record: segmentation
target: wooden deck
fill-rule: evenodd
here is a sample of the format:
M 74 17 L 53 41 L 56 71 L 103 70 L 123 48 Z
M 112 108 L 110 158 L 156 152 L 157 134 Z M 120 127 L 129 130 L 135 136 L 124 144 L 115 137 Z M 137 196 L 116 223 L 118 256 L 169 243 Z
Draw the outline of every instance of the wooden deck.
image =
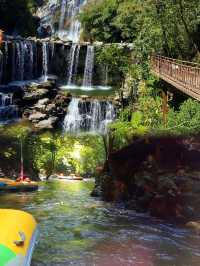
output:
M 151 69 L 152 71 L 155 75 L 169 83 L 179 90 L 193 98 L 199 101 L 200 101 L 200 65 L 198 64 L 193 63 L 185 61 L 178 60 L 165 57 L 156 55 L 151 57 Z

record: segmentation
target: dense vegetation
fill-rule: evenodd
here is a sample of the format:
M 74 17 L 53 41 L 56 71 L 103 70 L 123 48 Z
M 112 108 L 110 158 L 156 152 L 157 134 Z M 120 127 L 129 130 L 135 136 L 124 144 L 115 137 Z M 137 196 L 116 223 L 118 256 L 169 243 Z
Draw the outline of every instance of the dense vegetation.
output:
M 200 33 L 200 22 L 199 17 L 200 5 L 199 1 L 193 0 L 146 0 L 142 1 L 138 0 L 89 0 L 84 11 L 80 16 L 84 29 L 83 36 L 94 41 L 94 40 L 106 42 L 127 42 L 134 43 L 136 49 L 141 53 L 147 55 L 154 51 L 158 52 L 159 51 L 171 56 L 178 56 L 184 58 L 190 58 L 195 56 L 199 52 L 200 46 L 199 31 Z
M 163 82 L 158 82 L 151 74 L 149 70 L 149 58 L 152 53 L 160 53 L 166 56 L 188 60 L 198 61 L 200 48 L 200 21 L 199 17 L 200 3 L 194 0 L 146 0 L 142 1 L 136 0 L 89 0 L 80 16 L 80 19 L 83 25 L 83 38 L 93 41 L 101 41 L 107 43 L 116 43 L 127 42 L 133 44 L 134 50 L 130 63 L 127 59 L 125 64 L 123 58 L 118 51 L 116 55 L 113 46 L 103 50 L 99 56 L 101 63 L 105 65 L 109 58 L 113 58 L 108 64 L 112 69 L 116 58 L 119 63 L 125 78 L 125 83 L 121 89 L 122 94 L 126 94 L 128 100 L 120 114 L 119 120 L 110 127 L 110 136 L 113 148 L 119 148 L 129 143 L 135 135 L 154 134 L 185 134 L 198 132 L 200 128 L 199 122 L 199 116 L 200 106 L 198 102 L 191 99 L 179 104 L 174 99 L 171 93 L 164 107 L 163 96 L 163 89 L 166 91 L 170 90 L 169 85 Z
M 39 3 L 39 0 L 11 0 L 13 1 L 7 0 L 1 0 L 0 3 L 0 27 L 8 34 L 19 34 L 23 36 L 34 35 L 36 34 L 36 30 L 38 21 L 38 19 L 33 16 L 33 13 L 35 9 Z
M 23 145 L 23 151 L 25 168 L 25 172 L 33 178 L 37 178 L 39 174 L 48 177 L 52 174 L 62 174 L 66 175 L 72 173 L 79 175 L 89 176 L 93 176 L 96 166 L 103 163 L 105 159 L 105 152 L 103 146 L 103 141 L 101 137 L 89 135 L 83 135 L 79 137 L 76 136 L 64 135 L 60 132 L 48 132 L 40 134 L 33 134 L 27 125 L 15 125 L 0 128 L 0 147 L 1 145 L 0 158 L 1 164 L 0 169 L 9 176 L 17 176 L 20 171 L 20 146 L 21 140 Z M 12 165 L 12 171 L 10 170 Z

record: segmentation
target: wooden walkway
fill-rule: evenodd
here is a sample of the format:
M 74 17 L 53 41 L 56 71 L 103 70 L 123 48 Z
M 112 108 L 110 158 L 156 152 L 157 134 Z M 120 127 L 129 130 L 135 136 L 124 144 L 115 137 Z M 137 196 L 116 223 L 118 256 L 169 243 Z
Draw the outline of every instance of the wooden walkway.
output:
M 185 61 L 178 60 L 165 57 L 156 55 L 151 57 L 151 69 L 152 71 L 155 75 L 169 83 L 179 90 L 197 100 L 200 101 L 200 65 L 198 64 L 193 63 Z

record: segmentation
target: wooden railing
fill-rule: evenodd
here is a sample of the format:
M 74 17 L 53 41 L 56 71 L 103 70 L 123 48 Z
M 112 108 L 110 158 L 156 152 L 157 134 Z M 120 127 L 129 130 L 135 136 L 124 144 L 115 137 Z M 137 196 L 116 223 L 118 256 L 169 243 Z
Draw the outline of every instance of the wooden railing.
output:
M 151 69 L 153 73 L 183 92 L 196 99 L 200 101 L 200 65 L 198 64 L 185 61 L 178 60 L 165 57 L 156 55 L 155 57 L 155 55 L 151 57 Z

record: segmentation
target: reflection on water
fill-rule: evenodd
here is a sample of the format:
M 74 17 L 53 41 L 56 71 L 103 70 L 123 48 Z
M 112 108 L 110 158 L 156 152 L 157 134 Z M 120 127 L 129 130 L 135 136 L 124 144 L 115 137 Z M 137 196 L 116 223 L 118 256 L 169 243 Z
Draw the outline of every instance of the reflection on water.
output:
M 0 195 L 0 207 L 5 208 L 13 208 L 22 209 L 28 211 L 34 215 L 40 224 L 40 241 L 35 251 L 33 259 L 32 266 L 62 266 L 72 265 L 99 266 L 158 266 L 200 266 L 200 237 L 191 233 L 191 232 L 171 225 L 167 225 L 158 220 L 150 218 L 146 215 L 136 213 L 132 211 L 125 210 L 121 207 L 102 202 L 94 199 L 89 196 L 93 186 L 93 182 L 52 181 L 48 183 L 42 183 L 39 191 L 27 194 L 5 194 Z
M 115 94 L 116 88 L 115 88 L 108 86 L 97 86 L 87 87 L 72 85 L 68 85 L 64 86 L 64 85 L 59 87 L 61 90 L 70 92 L 73 96 L 82 96 L 84 95 L 96 97 L 97 96 L 103 96 L 101 97 L 108 96 L 112 96 Z

